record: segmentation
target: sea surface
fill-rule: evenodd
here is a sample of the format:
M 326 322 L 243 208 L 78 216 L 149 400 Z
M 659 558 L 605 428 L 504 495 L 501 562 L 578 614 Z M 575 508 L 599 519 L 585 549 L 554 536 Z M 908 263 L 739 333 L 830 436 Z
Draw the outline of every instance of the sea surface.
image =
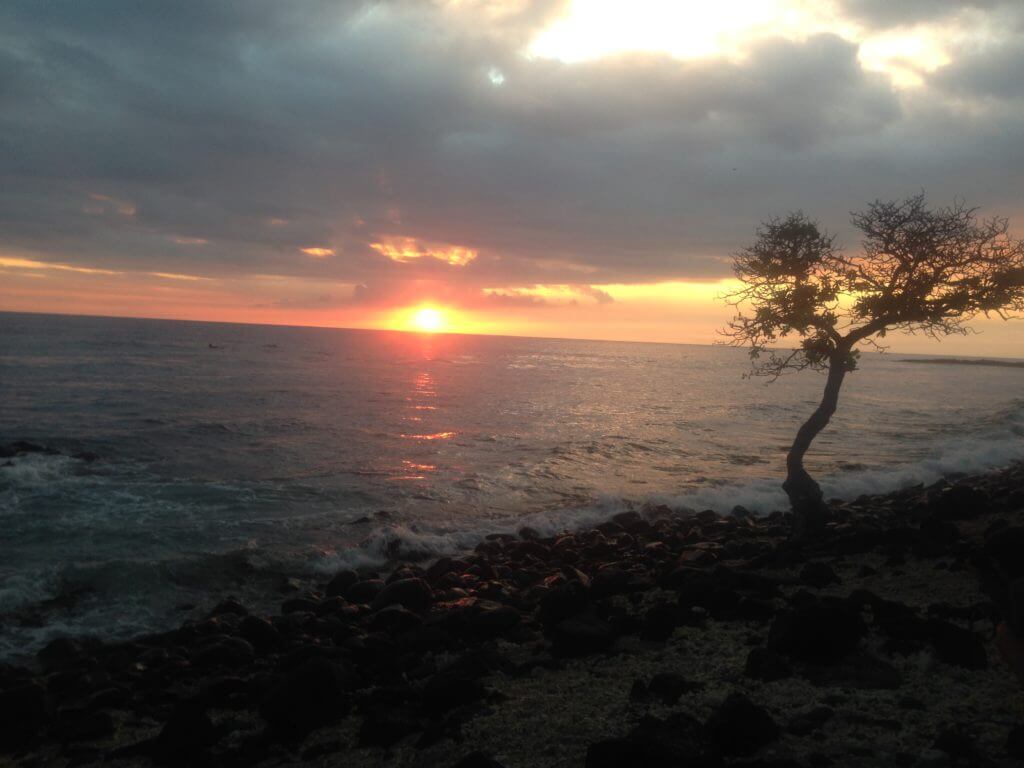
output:
M 259 607 L 280 600 L 289 577 L 310 582 L 345 566 L 372 567 L 390 559 L 470 548 L 487 534 L 531 526 L 545 533 L 579 527 L 645 502 L 729 512 L 737 503 L 762 513 L 786 506 L 779 485 L 786 446 L 819 397 L 824 378 L 807 372 L 774 382 L 743 377 L 750 365 L 743 351 L 722 347 L 402 333 L 0 313 L 0 445 L 24 439 L 54 450 L 17 457 L 0 467 L 0 658 L 28 654 L 59 633 L 85 633 L 111 639 L 175 626 L 230 594 Z M 849 497 L 994 467 L 1024 457 L 1024 369 L 906 364 L 906 355 L 865 354 L 861 369 L 848 377 L 835 421 L 814 445 L 808 464 L 830 496 Z

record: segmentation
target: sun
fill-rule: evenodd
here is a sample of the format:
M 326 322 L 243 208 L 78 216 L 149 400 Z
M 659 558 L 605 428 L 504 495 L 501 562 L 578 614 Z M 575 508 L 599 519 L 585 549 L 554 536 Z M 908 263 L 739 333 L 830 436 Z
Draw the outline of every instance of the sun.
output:
M 425 307 L 416 311 L 412 319 L 412 324 L 419 330 L 423 332 L 431 333 L 440 331 L 444 326 L 445 322 L 443 313 L 437 309 L 429 307 Z

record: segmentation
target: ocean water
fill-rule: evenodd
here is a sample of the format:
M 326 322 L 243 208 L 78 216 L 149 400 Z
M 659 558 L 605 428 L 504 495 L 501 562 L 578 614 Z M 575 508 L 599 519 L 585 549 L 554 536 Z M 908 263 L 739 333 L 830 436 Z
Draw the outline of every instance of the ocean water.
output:
M 823 378 L 808 372 L 771 383 L 742 377 L 749 364 L 743 351 L 720 347 L 445 335 L 10 314 L 0 314 L 0 445 L 21 439 L 52 447 L 56 453 L 21 455 L 0 467 L 0 658 L 27 654 L 58 633 L 88 633 L 111 639 L 174 626 L 231 594 L 258 606 L 279 600 L 287 576 L 311 581 L 344 566 L 375 566 L 390 558 L 470 548 L 485 535 L 530 525 L 547 533 L 582 526 L 646 501 L 726 511 L 739 503 L 762 513 L 786 506 L 779 487 L 786 447 L 820 395 Z M 814 445 L 808 464 L 829 495 L 848 497 L 990 468 L 1024 456 L 1024 369 L 907 364 L 904 355 L 866 355 L 861 370 L 848 377 L 835 421 Z

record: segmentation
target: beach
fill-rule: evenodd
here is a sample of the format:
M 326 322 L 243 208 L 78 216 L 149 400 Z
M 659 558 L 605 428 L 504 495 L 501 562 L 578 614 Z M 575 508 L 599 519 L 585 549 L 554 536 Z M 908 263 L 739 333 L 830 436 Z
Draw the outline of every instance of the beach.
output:
M 538 766 L 701 765 L 1016 765 L 1022 758 L 1021 689 L 995 650 L 994 629 L 1003 612 L 991 564 L 1024 533 L 1024 467 L 1016 464 L 985 475 L 833 503 L 829 528 L 822 541 L 797 549 L 787 544 L 788 514 L 755 517 L 746 511 L 684 513 L 656 506 L 619 514 L 590 529 L 550 537 L 529 529 L 489 537 L 471 552 L 362 571 L 342 569 L 312 588 L 280 592 L 280 611 L 264 616 L 229 598 L 175 630 L 112 644 L 71 637 L 50 642 L 28 666 L 3 666 L 2 721 L 7 761 L 21 765 L 143 765 L 152 760 L 190 765 Z

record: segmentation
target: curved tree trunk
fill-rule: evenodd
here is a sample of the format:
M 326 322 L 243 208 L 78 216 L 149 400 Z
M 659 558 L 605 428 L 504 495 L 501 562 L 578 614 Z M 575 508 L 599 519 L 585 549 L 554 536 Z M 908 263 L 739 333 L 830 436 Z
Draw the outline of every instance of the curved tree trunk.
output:
M 840 389 L 847 371 L 844 354 L 836 354 L 831 359 L 826 383 L 821 403 L 812 415 L 800 428 L 787 456 L 787 477 L 783 487 L 789 498 L 794 514 L 793 541 L 805 541 L 819 534 L 824 528 L 827 510 L 820 485 L 805 471 L 803 459 L 813 440 L 827 425 L 836 409 Z

